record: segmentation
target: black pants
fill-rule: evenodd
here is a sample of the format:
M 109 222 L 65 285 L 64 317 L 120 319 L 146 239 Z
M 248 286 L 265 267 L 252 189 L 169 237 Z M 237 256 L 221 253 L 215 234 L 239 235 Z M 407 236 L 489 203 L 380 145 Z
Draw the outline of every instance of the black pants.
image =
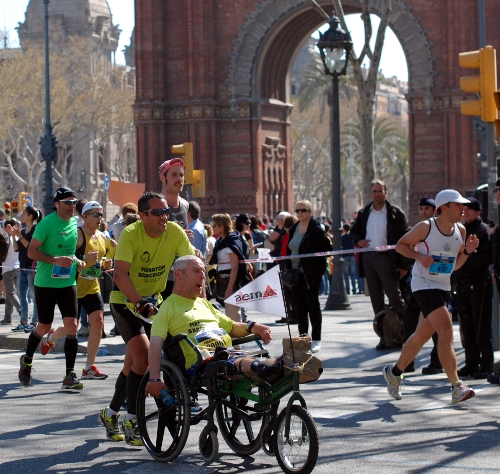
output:
M 299 334 L 307 334 L 310 319 L 312 329 L 311 334 L 312 341 L 320 341 L 321 337 L 322 315 L 318 296 L 322 275 L 316 276 L 305 276 L 301 271 L 300 276 L 299 283 L 292 288 L 293 298 L 297 313 Z
M 414 333 L 418 325 L 420 313 L 420 308 L 411 291 L 411 288 L 407 293 L 404 317 L 404 341 L 406 342 L 410 336 Z M 434 345 L 430 355 L 430 365 L 437 368 L 442 368 L 438 355 L 437 344 L 438 346 L 438 336 L 435 332 L 432 337 Z
M 492 284 L 489 274 L 484 282 L 471 285 L 461 281 L 452 297 L 459 315 L 459 320 L 463 345 L 465 352 L 466 365 L 469 367 L 479 367 L 483 371 L 492 371 L 494 359 L 492 339 L 493 339 L 492 328 Z

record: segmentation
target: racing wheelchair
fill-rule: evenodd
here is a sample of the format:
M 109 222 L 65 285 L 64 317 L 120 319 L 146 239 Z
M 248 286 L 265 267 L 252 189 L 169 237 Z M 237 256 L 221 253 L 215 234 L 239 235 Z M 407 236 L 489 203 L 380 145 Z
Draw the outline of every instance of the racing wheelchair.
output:
M 137 419 L 141 437 L 147 450 L 156 461 L 170 462 L 180 455 L 186 443 L 191 426 L 203 421 L 207 422 L 199 438 L 199 449 L 204 461 L 212 462 L 217 458 L 219 445 L 217 435 L 219 430 L 228 446 L 238 455 L 249 456 L 261 449 L 269 456 L 275 456 L 283 471 L 290 474 L 309 474 L 316 465 L 319 452 L 319 440 L 316 426 L 299 391 L 300 364 L 294 363 L 290 371 L 274 383 L 246 378 L 227 360 L 203 360 L 201 353 L 184 333 L 166 340 L 163 346 L 163 359 L 161 363 L 161 377 L 175 402 L 166 407 L 161 399 L 146 396 L 145 390 L 149 377 L 147 372 L 140 385 L 137 406 Z M 197 353 L 198 362 L 188 371 L 181 370 L 168 355 L 171 347 L 184 339 Z M 258 336 L 251 335 L 233 340 L 233 346 L 255 341 L 260 349 L 252 353 L 245 353 L 245 357 L 269 357 Z M 204 394 L 208 399 L 207 407 L 195 415 L 191 411 L 192 400 L 197 400 L 198 394 Z M 280 399 L 293 392 L 285 408 L 278 413 Z

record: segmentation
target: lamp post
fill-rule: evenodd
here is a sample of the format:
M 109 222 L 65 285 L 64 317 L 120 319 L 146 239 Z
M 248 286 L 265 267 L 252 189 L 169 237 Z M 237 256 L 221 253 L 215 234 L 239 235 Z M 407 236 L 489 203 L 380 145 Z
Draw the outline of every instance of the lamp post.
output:
M 341 249 L 341 234 L 342 204 L 340 160 L 340 132 L 339 109 L 339 77 L 346 74 L 347 68 L 352 46 L 350 35 L 340 28 L 339 20 L 333 13 L 329 23 L 329 28 L 324 34 L 320 34 L 320 38 L 317 44 L 326 74 L 332 76 L 331 132 L 332 203 L 332 222 L 333 244 L 334 250 Z M 350 304 L 346 292 L 343 276 L 343 258 L 337 254 L 334 258 L 334 272 L 331 278 L 330 292 L 325 306 L 325 310 L 333 310 L 350 309 Z
M 53 132 L 50 116 L 50 90 L 49 57 L 49 21 L 48 6 L 51 0 L 43 0 L 45 7 L 45 89 L 46 109 L 45 130 L 45 134 L 40 141 L 42 158 L 45 162 L 46 166 L 45 173 L 45 196 L 43 206 L 45 215 L 51 213 L 53 209 L 52 164 L 56 155 L 56 146 L 57 142 Z

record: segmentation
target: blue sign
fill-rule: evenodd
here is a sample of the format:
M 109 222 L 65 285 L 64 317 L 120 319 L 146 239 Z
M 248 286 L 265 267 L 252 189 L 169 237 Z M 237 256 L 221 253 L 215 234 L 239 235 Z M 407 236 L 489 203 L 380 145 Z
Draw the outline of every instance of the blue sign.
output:
M 32 206 L 33 204 L 32 196 L 29 196 L 29 195 L 25 197 L 26 206 Z
M 109 176 L 106 173 L 104 180 L 104 189 L 105 193 L 108 193 L 109 190 L 110 180 Z

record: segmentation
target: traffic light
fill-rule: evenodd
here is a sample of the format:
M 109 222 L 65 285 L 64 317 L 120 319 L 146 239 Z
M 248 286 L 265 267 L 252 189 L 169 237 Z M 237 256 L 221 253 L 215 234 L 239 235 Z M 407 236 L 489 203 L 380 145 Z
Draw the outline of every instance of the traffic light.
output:
M 30 201 L 31 200 L 27 199 L 29 195 L 27 192 L 19 192 L 19 199 L 18 197 L 20 209 L 22 212 L 29 204 L 30 206 Z
M 193 170 L 193 177 L 194 175 L 192 190 L 192 198 L 205 198 L 205 170 Z
M 4 204 L 4 208 L 5 214 L 6 214 L 10 215 L 11 213 L 12 207 L 10 202 L 8 201 L 7 200 Z
M 12 203 L 12 213 L 15 217 L 17 215 L 19 211 L 18 208 L 18 202 L 17 200 L 13 200 Z
M 183 157 L 185 168 L 185 174 L 184 178 L 186 184 L 193 184 L 193 170 L 194 166 L 193 159 L 193 144 L 190 142 L 186 142 L 178 145 L 172 145 L 171 149 L 173 154 L 179 154 L 183 155 Z
M 468 68 L 479 69 L 479 75 L 460 77 L 460 89 L 466 92 L 475 92 L 480 94 L 480 98 L 476 100 L 467 100 L 461 102 L 461 113 L 467 115 L 480 116 L 484 122 L 494 122 L 498 117 L 494 94 L 497 90 L 496 50 L 491 46 L 487 46 L 475 51 L 459 53 L 459 62 L 460 66 Z

